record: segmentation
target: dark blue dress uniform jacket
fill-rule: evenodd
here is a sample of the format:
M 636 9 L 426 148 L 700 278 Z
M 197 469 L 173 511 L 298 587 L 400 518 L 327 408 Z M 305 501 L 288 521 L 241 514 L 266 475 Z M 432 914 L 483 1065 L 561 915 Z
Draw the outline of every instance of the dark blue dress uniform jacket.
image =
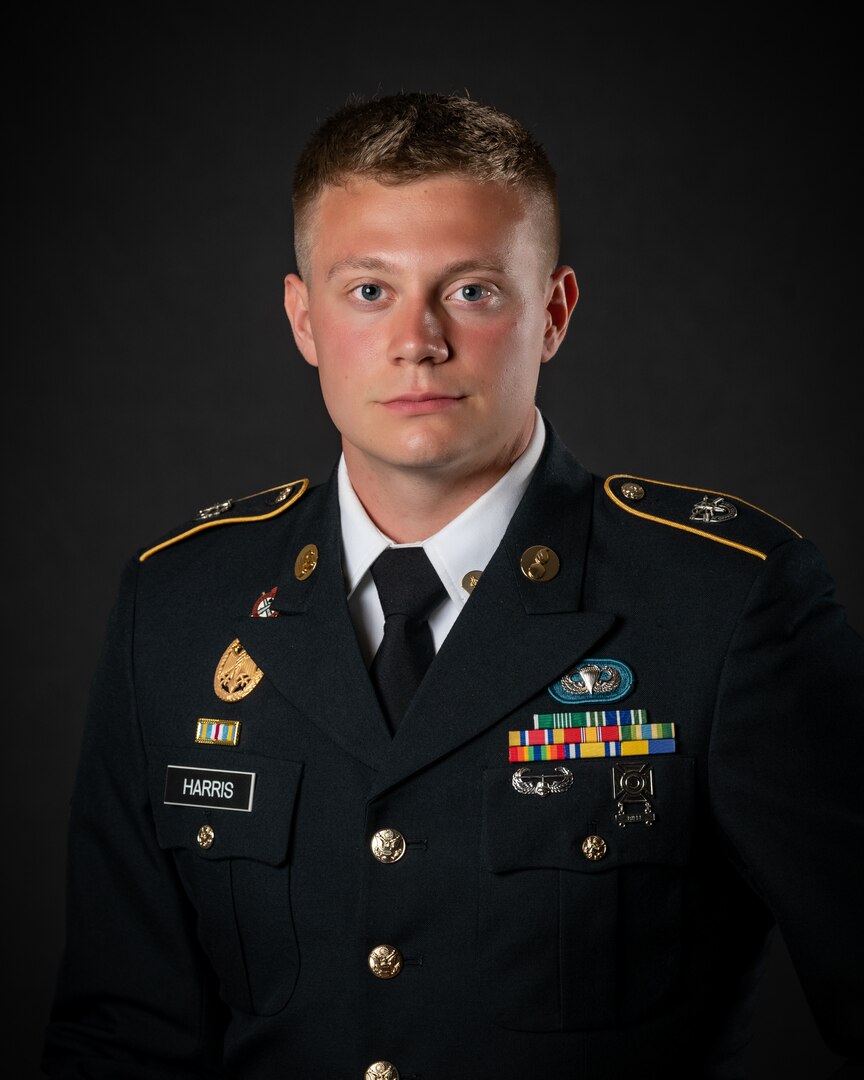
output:
M 379 709 L 352 627 L 342 581 L 336 479 L 280 506 L 263 493 L 127 568 L 96 678 L 72 809 L 67 948 L 47 1037 L 44 1068 L 54 1077 L 362 1080 L 365 1074 L 410 1080 L 661 1077 L 678 1066 L 690 1077 L 740 1077 L 753 993 L 771 926 L 778 923 L 828 1046 L 853 1058 L 861 1054 L 862 917 L 857 889 L 862 861 L 862 639 L 847 626 L 819 552 L 786 525 L 738 500 L 734 521 L 694 524 L 689 513 L 702 492 L 642 480 L 644 499 L 627 502 L 619 478 L 603 482 L 579 466 L 550 429 L 544 456 L 500 546 L 441 649 L 393 739 Z M 632 691 L 613 708 L 645 708 L 650 722 L 676 724 L 676 752 L 623 760 L 652 766 L 656 823 L 617 826 L 610 758 L 572 760 L 570 789 L 543 798 L 514 790 L 507 732 L 531 727 L 534 713 L 566 710 L 546 689 L 588 657 L 621 661 L 635 673 Z M 215 779 L 254 773 L 251 811 L 165 802 L 168 766 L 205 770 Z M 265 675 L 243 699 L 226 703 L 213 692 L 216 664 L 236 638 Z M 542 543 L 561 559 L 555 579 L 532 581 L 519 569 L 522 551 Z M 403 858 L 389 865 L 373 857 L 369 839 L 381 828 L 398 829 L 408 843 Z M 237 746 L 196 744 L 198 720 L 241 721 Z M 398 949 L 405 963 L 395 979 L 376 979 L 366 958 L 381 943 Z M 314 542 L 319 563 L 304 581 L 293 573 L 297 553 Z M 256 598 L 275 587 L 274 618 L 251 617 Z M 589 834 L 605 840 L 605 857 L 590 861 L 581 849 Z M 205 824 L 213 831 L 209 848 L 196 839 Z

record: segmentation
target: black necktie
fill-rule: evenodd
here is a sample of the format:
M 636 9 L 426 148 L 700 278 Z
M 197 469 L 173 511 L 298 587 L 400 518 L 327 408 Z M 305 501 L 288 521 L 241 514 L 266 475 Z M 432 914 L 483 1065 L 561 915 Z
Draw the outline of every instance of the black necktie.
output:
M 428 622 L 429 615 L 447 596 L 446 590 L 422 547 L 386 548 L 371 566 L 371 573 L 377 588 L 385 618 L 383 639 L 371 666 L 370 673 L 391 730 L 395 730 L 434 656 L 434 642 Z

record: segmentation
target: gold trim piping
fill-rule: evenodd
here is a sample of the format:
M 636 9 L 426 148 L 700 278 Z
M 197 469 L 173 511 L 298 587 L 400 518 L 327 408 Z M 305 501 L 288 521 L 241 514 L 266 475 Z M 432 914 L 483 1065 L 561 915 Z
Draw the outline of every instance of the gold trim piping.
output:
M 145 551 L 139 557 L 139 562 L 143 562 L 154 554 L 183 540 L 201 531 L 215 526 L 258 521 L 262 521 L 277 516 L 297 502 L 307 489 L 309 485 L 309 478 L 304 478 L 287 484 L 281 484 L 245 497 L 236 501 L 241 502 L 270 492 L 291 487 L 295 484 L 299 484 L 301 488 L 286 501 L 275 509 L 264 514 L 238 517 L 215 519 L 201 523 L 169 539 L 164 541 Z
M 763 560 L 767 560 L 767 554 L 757 549 L 746 546 L 694 527 L 652 515 L 636 509 L 621 501 L 611 490 L 611 483 L 616 480 L 634 480 L 661 486 L 693 491 L 701 494 L 718 495 L 724 498 L 729 498 L 773 519 L 800 538 L 801 534 L 785 522 L 755 505 L 734 495 L 708 489 L 694 488 L 687 485 L 676 484 L 625 474 L 613 474 L 606 479 L 604 486 L 607 495 L 614 503 L 627 512 L 639 517 L 700 536 L 755 556 Z

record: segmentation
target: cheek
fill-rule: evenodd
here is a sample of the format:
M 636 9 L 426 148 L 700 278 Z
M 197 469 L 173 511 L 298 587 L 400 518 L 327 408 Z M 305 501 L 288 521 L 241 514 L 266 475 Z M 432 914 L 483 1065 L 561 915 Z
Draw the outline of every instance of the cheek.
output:
M 367 424 L 368 403 L 376 397 L 376 388 L 380 381 L 376 376 L 373 350 L 368 342 L 358 335 L 341 330 L 335 333 L 328 334 L 324 343 L 319 345 L 319 357 L 318 370 L 320 390 L 327 410 L 337 429 L 344 434 L 359 432 L 361 426 Z
M 356 393 L 368 380 L 374 354 L 374 344 L 364 334 L 343 326 L 335 325 L 327 328 L 325 333 L 315 337 L 322 392 L 343 393 L 347 392 Z
M 536 327 L 527 320 L 513 320 L 479 327 L 472 333 L 470 342 L 464 341 L 465 348 L 470 350 L 477 360 L 477 373 L 485 384 L 511 391 L 524 384 L 533 386 L 539 370 L 542 332 L 538 335 Z

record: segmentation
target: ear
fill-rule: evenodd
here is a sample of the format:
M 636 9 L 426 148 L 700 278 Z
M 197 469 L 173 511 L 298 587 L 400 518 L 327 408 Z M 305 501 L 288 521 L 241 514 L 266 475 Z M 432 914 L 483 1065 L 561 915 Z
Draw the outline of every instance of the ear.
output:
M 317 353 L 312 330 L 309 310 L 308 289 L 300 277 L 295 274 L 288 274 L 285 279 L 284 304 L 287 316 L 291 325 L 295 342 L 304 359 L 312 366 L 318 367 Z
M 572 268 L 565 265 L 557 268 L 550 277 L 548 298 L 546 308 L 546 321 L 541 358 L 541 362 L 545 363 L 554 356 L 565 336 L 571 315 L 579 298 L 579 292 L 575 274 Z

